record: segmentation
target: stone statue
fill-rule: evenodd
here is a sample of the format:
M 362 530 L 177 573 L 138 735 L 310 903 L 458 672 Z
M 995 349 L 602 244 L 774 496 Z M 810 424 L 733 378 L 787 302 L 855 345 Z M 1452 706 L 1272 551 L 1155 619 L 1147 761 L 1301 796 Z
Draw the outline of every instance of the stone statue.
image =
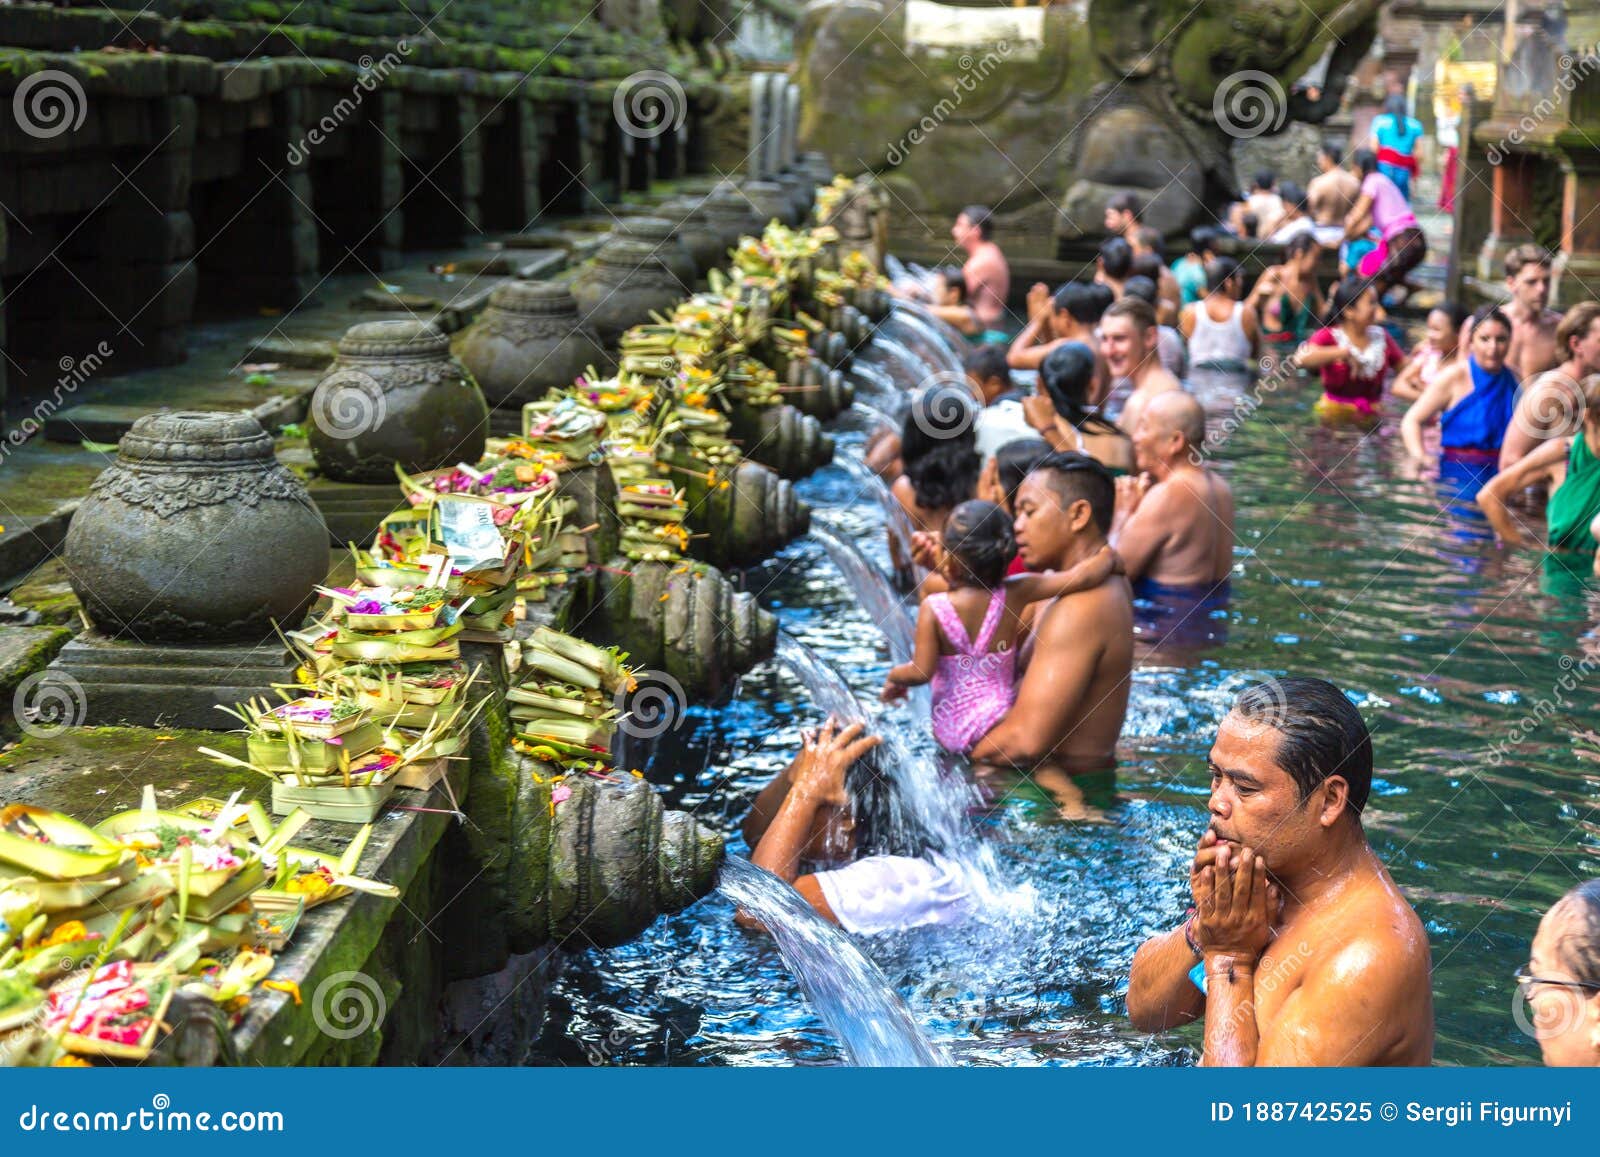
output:
M 1105 202 L 1115 191 L 1131 191 L 1147 204 L 1143 220 L 1172 236 L 1199 222 L 1240 188 L 1230 155 L 1230 142 L 1280 130 L 1291 120 L 1321 121 L 1337 109 L 1345 81 L 1372 41 L 1380 0 L 1098 0 L 1036 8 L 971 8 L 888 0 L 819 0 L 808 6 L 797 40 L 804 147 L 821 150 L 843 172 L 876 172 L 889 194 L 896 237 L 940 239 L 964 204 L 993 206 L 1002 236 L 1046 252 L 1100 235 Z M 1292 84 L 1328 55 L 1325 80 L 1302 91 Z

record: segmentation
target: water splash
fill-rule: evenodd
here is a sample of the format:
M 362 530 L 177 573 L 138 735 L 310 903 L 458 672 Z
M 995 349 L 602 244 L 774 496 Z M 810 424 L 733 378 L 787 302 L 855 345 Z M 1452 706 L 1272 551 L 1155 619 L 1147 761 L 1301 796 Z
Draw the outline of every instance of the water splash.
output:
M 874 500 L 883 511 L 889 535 L 901 557 L 907 559 L 911 558 L 911 545 L 914 528 L 904 507 L 892 492 L 888 484 L 856 454 L 847 452 L 836 456 L 836 464 L 846 471 L 860 487 L 862 494 Z M 921 575 L 919 567 L 915 577 L 920 580 Z
M 927 372 L 953 374 L 959 379 L 964 376 L 966 354 L 972 347 L 951 328 L 942 323 L 920 304 L 907 301 L 897 301 L 889 318 L 880 323 L 877 333 L 890 332 L 919 355 Z
M 811 535 L 821 544 L 845 578 L 866 614 L 876 623 L 887 639 L 891 657 L 897 663 L 908 661 L 913 654 L 915 625 L 909 610 L 902 601 L 891 580 L 862 551 L 857 543 L 847 540 L 825 525 L 814 514 Z
M 767 928 L 790 972 L 801 986 L 819 1019 L 837 1036 L 850 1063 L 862 1067 L 944 1067 L 948 1059 L 930 1043 L 913 1018 L 904 1000 L 893 990 L 879 968 L 867 959 L 844 932 L 822 918 L 791 886 L 741 857 L 729 857 L 721 870 L 719 890 Z
M 839 672 L 802 641 L 784 631 L 779 634 L 776 650 L 776 659 L 793 673 L 806 690 L 818 709 L 846 723 L 865 720 L 866 712 Z

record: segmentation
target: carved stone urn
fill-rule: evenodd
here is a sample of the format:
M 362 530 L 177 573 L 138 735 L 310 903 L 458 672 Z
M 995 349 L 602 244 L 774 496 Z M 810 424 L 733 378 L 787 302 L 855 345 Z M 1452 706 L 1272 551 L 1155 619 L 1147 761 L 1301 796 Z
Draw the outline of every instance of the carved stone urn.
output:
M 100 632 L 144 642 L 261 642 L 272 635 L 273 623 L 294 629 L 328 570 L 328 532 L 300 480 L 274 458 L 272 436 L 247 412 L 172 412 L 143 416 L 120 441 L 116 461 L 95 480 L 73 517 L 63 550 L 72 588 Z
M 698 276 L 725 262 L 727 258 L 727 246 L 720 241 L 720 232 L 712 226 L 707 217 L 704 206 L 704 198 L 685 197 L 665 201 L 660 208 L 661 213 L 678 222 L 677 230 L 679 239 L 688 251 L 695 265 Z
M 640 240 L 651 244 L 662 261 L 678 279 L 684 295 L 692 292 L 699 277 L 699 267 L 681 239 L 676 221 L 664 217 L 639 216 L 622 218 L 613 229 L 613 236 Z
M 338 356 L 313 393 L 307 425 L 310 446 L 321 473 L 340 482 L 393 483 L 396 464 L 410 474 L 477 460 L 483 452 L 487 425 L 485 398 L 472 376 L 450 353 L 449 338 L 430 322 L 402 319 L 360 323 L 348 329 L 338 344 Z
M 541 398 L 552 389 L 567 387 L 591 365 L 601 374 L 608 373 L 612 362 L 592 329 L 581 322 L 577 302 L 568 286 L 553 282 L 509 281 L 495 288 L 484 311 L 463 336 L 459 349 L 460 359 L 478 383 L 488 403 L 496 411 L 506 410 L 520 417 L 520 405 Z
M 623 332 L 632 326 L 648 322 L 652 311 L 670 312 L 685 292 L 678 278 L 661 259 L 653 242 L 614 236 L 601 247 L 592 260 L 581 269 L 572 281 L 572 290 L 582 317 L 595 331 L 607 349 L 615 349 Z
M 790 191 L 776 181 L 744 181 L 740 189 L 753 205 L 762 223 L 761 230 L 771 218 L 776 218 L 783 224 L 792 226 L 799 222 L 800 216 L 796 210 L 795 200 Z
M 716 259 L 719 265 L 725 262 L 727 250 L 737 245 L 742 236 L 749 235 L 760 236 L 765 227 L 767 220 L 752 201 L 741 193 L 738 187 L 727 181 L 721 181 L 702 203 L 702 211 L 710 227 L 716 235 L 723 253 Z

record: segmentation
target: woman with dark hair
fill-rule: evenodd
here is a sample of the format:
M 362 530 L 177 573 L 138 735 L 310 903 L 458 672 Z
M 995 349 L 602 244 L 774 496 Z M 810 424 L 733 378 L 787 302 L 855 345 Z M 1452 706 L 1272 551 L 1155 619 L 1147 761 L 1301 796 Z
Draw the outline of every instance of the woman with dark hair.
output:
M 1406 413 L 1400 430 L 1408 451 L 1416 461 L 1426 459 L 1421 430 L 1436 419 L 1440 426 L 1441 457 L 1458 462 L 1497 466 L 1501 445 L 1515 411 L 1520 380 L 1507 361 L 1512 329 L 1509 319 L 1499 308 L 1488 307 L 1475 314 L 1465 357 L 1439 374 Z
M 1356 269 L 1375 282 L 1380 298 L 1391 287 L 1404 284 L 1406 275 L 1422 261 L 1426 254 L 1426 240 L 1404 194 L 1391 179 L 1379 171 L 1376 155 L 1369 149 L 1358 149 L 1351 155 L 1351 168 L 1361 179 L 1360 194 L 1345 222 L 1347 238 L 1353 242 L 1364 238 L 1370 230 L 1377 230 L 1384 254 L 1376 270 Z
M 1089 402 L 1095 364 L 1094 352 L 1081 343 L 1068 342 L 1051 351 L 1039 368 L 1039 395 L 1023 403 L 1031 424 L 1055 450 L 1082 451 L 1116 472 L 1127 473 L 1134 463 L 1131 442 L 1121 430 Z
M 914 529 L 940 532 L 951 509 L 974 496 L 982 462 L 976 447 L 976 404 L 968 392 L 948 384 L 929 388 L 916 396 L 902 425 L 900 455 L 903 473 L 890 487 L 912 521 Z
M 1375 421 L 1386 379 L 1405 359 L 1394 339 L 1376 322 L 1378 306 L 1376 289 L 1368 282 L 1351 276 L 1335 286 L 1328 325 L 1316 331 L 1295 353 L 1292 361 L 1303 369 L 1320 371 L 1324 394 L 1315 407 L 1323 419 Z
M 1261 340 L 1268 348 L 1291 352 L 1304 342 L 1319 328 L 1325 301 L 1315 273 L 1322 248 L 1313 235 L 1301 233 L 1285 244 L 1283 262 L 1266 269 L 1258 279 L 1246 303 L 1254 308 L 1259 319 Z
M 852 933 L 868 935 L 926 925 L 956 923 L 969 917 L 982 885 L 902 803 L 892 773 L 879 761 L 879 737 L 867 735 L 859 721 L 841 729 L 831 717 L 818 732 L 804 736 L 802 749 L 793 762 L 761 792 L 743 826 L 744 839 L 752 846 L 751 861 L 788 882 L 825 918 Z M 740 924 L 755 924 L 741 913 Z
M 1520 994 L 1531 1010 L 1531 1024 L 1547 1067 L 1600 1067 L 1600 978 L 1600 881 L 1590 879 L 1572 888 L 1545 913 L 1532 942 L 1529 962 L 1513 974 Z
M 1416 150 L 1424 131 L 1422 123 L 1408 113 L 1406 96 L 1396 93 L 1386 100 L 1383 112 L 1374 118 L 1371 124 L 1369 142 L 1378 170 L 1392 181 L 1409 202 L 1411 194 L 1411 181 L 1418 171 Z

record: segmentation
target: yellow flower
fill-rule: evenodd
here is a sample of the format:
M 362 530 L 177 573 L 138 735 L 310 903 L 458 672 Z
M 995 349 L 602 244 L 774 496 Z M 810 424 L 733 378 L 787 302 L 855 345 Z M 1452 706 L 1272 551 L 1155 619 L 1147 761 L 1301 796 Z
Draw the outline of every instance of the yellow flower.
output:
M 52 1062 L 52 1067 L 79 1067 L 84 1068 L 95 1067 L 87 1060 L 71 1054 L 63 1054 Z
M 303 1003 L 300 989 L 296 982 L 288 980 L 266 980 L 261 983 L 261 987 L 285 993 L 292 998 L 294 1005 L 299 1006 Z
M 85 926 L 81 921 L 71 920 L 60 925 L 43 941 L 40 947 L 45 948 L 81 940 L 86 938 L 88 934 Z

